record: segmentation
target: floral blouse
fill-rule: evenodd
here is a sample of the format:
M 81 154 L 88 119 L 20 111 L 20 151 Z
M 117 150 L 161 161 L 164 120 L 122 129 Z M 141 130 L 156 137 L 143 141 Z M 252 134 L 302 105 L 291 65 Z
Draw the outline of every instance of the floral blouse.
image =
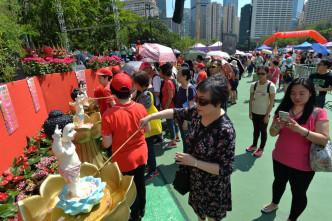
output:
M 205 128 L 201 121 L 202 117 L 197 112 L 196 105 L 195 107 L 180 109 L 174 109 L 174 118 L 179 119 L 193 121 L 186 137 L 186 141 L 188 145 L 188 153 L 191 153 L 196 159 L 207 162 L 219 164 L 219 175 L 212 174 L 195 167 L 190 167 L 190 186 L 189 203 L 193 208 L 196 214 L 200 216 L 200 218 L 204 220 L 206 216 L 219 220 L 226 217 L 226 212 L 232 210 L 231 197 L 231 189 L 230 176 L 233 172 L 235 151 L 235 131 L 232 123 L 229 119 L 222 122 L 218 125 L 202 139 L 194 150 L 193 146 L 196 141 Z

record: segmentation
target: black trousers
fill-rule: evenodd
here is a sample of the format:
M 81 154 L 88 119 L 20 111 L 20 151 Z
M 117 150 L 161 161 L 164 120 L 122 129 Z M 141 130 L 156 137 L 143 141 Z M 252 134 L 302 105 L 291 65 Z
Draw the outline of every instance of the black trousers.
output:
M 123 175 L 127 175 L 134 176 L 134 181 L 136 186 L 137 192 L 136 198 L 133 204 L 130 209 L 131 209 L 131 215 L 133 219 L 137 218 L 139 216 L 140 212 L 141 211 L 145 209 L 146 201 L 146 192 L 144 174 L 145 166 L 144 164 L 139 166 L 135 169 L 127 172 L 122 172 Z
M 287 182 L 289 181 L 291 187 L 292 197 L 291 212 L 290 210 L 289 220 L 296 221 L 298 217 L 299 217 L 306 207 L 307 203 L 307 198 L 306 193 L 309 186 L 315 174 L 315 171 L 303 171 L 292 168 L 285 165 L 274 160 L 273 161 L 274 176 L 275 178 L 273 184 L 273 198 L 272 203 L 279 204 L 281 198 L 285 190 Z
M 266 143 L 267 137 L 267 126 L 269 125 L 264 123 L 264 119 L 265 115 L 260 115 L 252 113 L 252 118 L 254 129 L 253 138 L 253 142 L 252 146 L 255 147 L 257 147 L 258 139 L 260 135 L 261 137 L 260 149 L 264 149 Z

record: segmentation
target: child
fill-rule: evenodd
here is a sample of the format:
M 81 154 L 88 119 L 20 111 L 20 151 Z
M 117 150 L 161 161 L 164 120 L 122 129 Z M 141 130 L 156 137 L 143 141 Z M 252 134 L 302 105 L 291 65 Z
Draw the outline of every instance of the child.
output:
M 103 114 L 101 125 L 101 130 L 103 145 L 108 149 L 112 144 L 112 150 L 114 154 L 124 142 L 128 140 L 139 128 L 139 123 L 141 119 L 147 116 L 147 112 L 143 105 L 135 102 L 131 100 L 131 96 L 132 82 L 129 76 L 123 73 L 118 73 L 112 80 L 110 87 L 110 89 L 117 103 Z M 135 201 L 131 207 L 131 220 L 140 220 L 140 218 L 144 216 L 145 210 L 146 196 L 144 175 L 145 165 L 147 161 L 148 154 L 147 145 L 145 139 L 144 132 L 150 132 L 150 125 L 147 125 L 144 129 L 140 130 L 132 139 L 128 141 L 124 147 L 113 157 L 112 161 L 117 163 L 123 175 L 129 175 L 134 176 L 134 180 L 137 190 L 137 195 Z

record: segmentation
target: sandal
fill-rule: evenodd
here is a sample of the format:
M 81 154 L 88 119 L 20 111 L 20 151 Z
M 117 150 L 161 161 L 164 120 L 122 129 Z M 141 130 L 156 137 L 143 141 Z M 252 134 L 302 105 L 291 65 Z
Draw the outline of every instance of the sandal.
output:
M 266 206 L 262 208 L 261 211 L 261 212 L 265 214 L 269 214 L 278 209 L 278 207 L 277 207 L 272 210 L 267 208 L 269 206 Z

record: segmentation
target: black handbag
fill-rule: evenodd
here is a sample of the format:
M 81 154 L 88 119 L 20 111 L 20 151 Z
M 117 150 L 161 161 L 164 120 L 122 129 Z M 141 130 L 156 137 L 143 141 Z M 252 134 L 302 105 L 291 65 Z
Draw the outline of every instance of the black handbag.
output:
M 174 189 L 178 191 L 181 195 L 185 195 L 190 189 L 190 170 L 191 170 L 190 166 L 186 165 L 180 165 L 178 170 L 175 175 L 175 177 L 173 183 Z M 224 115 L 223 115 L 209 125 L 199 137 L 196 142 L 193 149 L 191 150 L 194 150 L 199 143 L 206 135 L 208 133 L 219 124 L 223 121 L 228 119 L 229 118 Z

